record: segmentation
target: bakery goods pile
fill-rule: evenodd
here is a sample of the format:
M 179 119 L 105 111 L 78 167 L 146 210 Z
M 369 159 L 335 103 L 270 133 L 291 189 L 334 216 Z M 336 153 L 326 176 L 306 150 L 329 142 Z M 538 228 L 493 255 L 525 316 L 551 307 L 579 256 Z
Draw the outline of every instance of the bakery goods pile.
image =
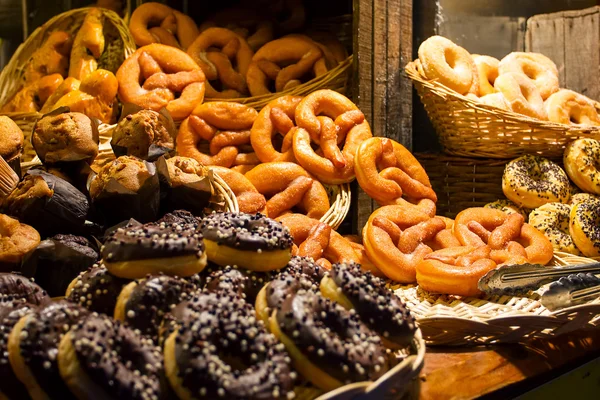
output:
M 560 88 L 558 69 L 552 60 L 538 53 L 512 52 L 500 60 L 484 55 L 472 55 L 465 49 L 457 45 L 450 40 L 440 36 L 433 36 L 424 41 L 419 48 L 416 62 L 419 73 L 428 80 L 435 80 L 450 89 L 475 101 L 485 105 L 517 113 L 531 118 L 569 125 L 600 126 L 600 119 L 594 101 L 583 95 L 567 89 Z
M 146 225 L 132 220 L 104 234 L 100 250 L 88 251 L 94 245 L 71 236 L 52 238 L 56 254 L 47 254 L 50 260 L 72 265 L 79 253 L 94 264 L 80 273 L 67 285 L 65 300 L 52 301 L 41 287 L 18 274 L 0 273 L 1 370 L 3 378 L 12 377 L 13 381 L 1 380 L 0 393 L 11 398 L 87 398 L 101 395 L 107 398 L 166 398 L 172 390 L 180 399 L 190 398 L 190 393 L 201 393 L 209 398 L 293 398 L 295 388 L 309 383 L 324 391 L 332 390 L 350 382 L 374 380 L 386 373 L 396 362 L 393 352 L 410 345 L 416 330 L 415 322 L 403 303 L 386 286 L 385 281 L 363 271 L 357 263 L 336 263 L 325 269 L 307 257 L 292 256 L 293 239 L 285 225 L 259 214 L 213 213 L 200 218 L 180 209 Z M 1 214 L 3 229 L 11 229 L 16 237 L 35 230 Z M 56 268 L 39 255 L 37 269 Z
M 597 166 L 600 160 L 600 142 L 593 139 L 577 139 L 569 144 L 565 150 L 563 159 L 564 169 L 555 162 L 538 156 L 523 156 L 509 162 L 506 166 L 502 181 L 503 191 L 508 200 L 502 200 L 485 206 L 489 208 L 499 209 L 509 214 L 518 214 L 529 220 L 530 224 L 545 234 L 551 240 L 554 250 L 589 257 L 600 257 L 600 232 L 598 228 L 600 221 L 600 190 L 599 173 Z
M 117 114 L 116 100 L 118 85 L 113 61 L 109 54 L 119 40 L 118 32 L 105 16 L 106 11 L 99 8 L 92 8 L 87 14 L 81 26 L 76 32 L 54 31 L 50 33 L 40 47 L 35 50 L 25 67 L 18 90 L 0 110 L 3 114 L 16 112 L 27 113 L 38 112 L 45 113 L 64 106 L 68 107 L 73 111 L 81 112 L 108 124 L 114 122 Z
M 203 20 L 198 28 L 193 19 L 165 5 L 153 2 L 141 4 L 132 14 L 129 27 L 136 44 L 142 49 L 156 48 L 155 43 L 182 50 L 174 53 L 186 53 L 200 68 L 206 78 L 206 98 L 237 98 L 266 95 L 290 89 L 324 74 L 345 60 L 348 56 L 345 48 L 334 36 L 321 32 L 294 33 L 304 26 L 307 14 L 301 1 L 288 1 L 266 2 L 263 9 L 254 2 L 243 2 L 239 6 L 223 10 Z

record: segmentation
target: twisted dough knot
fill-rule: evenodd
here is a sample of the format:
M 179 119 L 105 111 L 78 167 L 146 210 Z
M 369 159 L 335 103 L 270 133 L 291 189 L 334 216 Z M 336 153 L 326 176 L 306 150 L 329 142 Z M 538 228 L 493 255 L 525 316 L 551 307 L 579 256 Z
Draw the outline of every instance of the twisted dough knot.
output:
M 442 218 L 432 217 L 413 206 L 409 207 L 391 205 L 382 207 L 374 212 L 370 217 L 363 231 L 363 242 L 368 256 L 375 266 L 389 278 L 395 281 L 407 283 L 414 282 L 416 277 L 415 267 L 425 256 L 433 251 L 430 244 L 438 234 L 446 229 L 446 223 Z
M 273 82 L 276 93 L 301 85 L 303 79 L 308 76 L 308 80 L 326 73 L 328 69 L 324 55 L 320 48 L 311 40 L 295 37 L 285 37 L 270 42 L 260 48 L 252 58 L 246 77 L 249 91 L 252 96 L 271 94 L 271 82 Z
M 289 229 L 294 241 L 293 255 L 312 257 L 320 265 L 325 268 L 331 268 L 331 264 L 345 262 L 347 263 L 352 262 L 359 263 L 360 259 L 355 251 L 349 241 L 327 225 L 315 219 L 299 214 L 288 214 L 275 218 Z
M 235 98 L 242 97 L 248 93 L 246 81 L 246 74 L 254 53 L 244 38 L 232 31 L 224 28 L 213 27 L 203 31 L 189 47 L 187 52 L 202 69 L 208 80 L 221 87 L 221 92 L 212 86 L 209 81 L 207 88 L 207 97 L 220 98 Z
M 294 134 L 293 141 L 293 147 L 294 155 L 298 163 L 318 178 L 322 182 L 330 184 L 338 184 L 352 181 L 355 177 L 354 158 L 360 144 L 372 136 L 370 128 L 362 113 L 353 102 L 341 94 L 327 89 L 314 92 L 303 99 L 297 106 L 295 115 L 296 123 L 299 128 Z M 320 147 L 315 151 L 312 146 L 313 143 Z
M 203 101 L 205 88 L 205 76 L 200 68 L 188 54 L 176 48 L 160 44 L 151 44 L 140 48 L 123 63 L 117 72 L 117 78 L 119 82 L 119 96 L 123 102 L 130 102 L 146 109 L 158 111 L 165 106 L 175 120 L 181 120 L 189 116 L 196 105 Z
M 241 104 L 229 102 L 211 102 L 199 105 L 194 110 L 191 116 L 182 122 L 177 139 L 177 147 L 180 154 L 195 159 L 203 165 L 215 165 L 229 168 L 235 165 L 251 165 L 258 164 L 258 160 L 250 148 L 250 130 L 258 113 L 254 109 Z M 208 149 L 201 149 L 203 142 Z M 243 153 L 244 148 L 250 151 Z
M 437 202 L 437 197 L 431 186 L 427 173 L 414 156 L 402 145 L 390 139 L 375 137 L 364 141 L 358 149 L 356 157 L 356 174 L 359 184 L 364 191 L 381 205 L 398 204 L 403 197 L 412 202 L 416 202 L 423 199 L 428 199 L 433 202 Z
M 246 178 L 255 186 L 258 191 L 269 199 L 266 205 L 266 213 L 269 218 L 275 218 L 283 214 L 297 209 L 311 218 L 320 219 L 329 210 L 330 204 L 327 192 L 321 183 L 316 180 L 299 165 L 287 162 L 271 162 L 260 164 L 245 174 Z
M 131 17 L 129 28 L 137 46 L 144 46 L 155 43 L 160 43 L 180 48 L 187 49 L 199 34 L 198 28 L 193 20 L 188 16 L 163 4 L 152 2 L 142 4 L 136 8 Z
M 490 258 L 498 264 L 511 263 L 515 264 L 527 262 L 545 264 L 551 260 L 553 255 L 553 248 L 551 243 L 541 232 L 524 222 L 523 216 L 519 214 L 506 214 L 500 210 L 484 208 L 469 208 L 458 214 L 454 224 L 454 233 L 462 245 L 474 247 L 489 246 L 491 253 Z
M 270 102 L 260 111 L 252 128 L 251 133 L 251 142 L 254 149 L 259 160 L 264 163 L 269 162 L 291 162 L 295 161 L 292 145 L 293 136 L 296 130 L 295 119 L 295 111 L 302 98 L 298 96 L 282 96 Z

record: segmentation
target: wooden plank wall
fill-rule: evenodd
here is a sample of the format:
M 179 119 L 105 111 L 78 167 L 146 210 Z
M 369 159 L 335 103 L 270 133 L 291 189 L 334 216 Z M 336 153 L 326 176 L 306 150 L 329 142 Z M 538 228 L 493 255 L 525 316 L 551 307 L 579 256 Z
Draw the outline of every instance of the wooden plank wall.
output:
M 412 146 L 412 87 L 410 81 L 402 76 L 404 65 L 412 59 L 412 12 L 413 0 L 354 0 L 354 53 L 356 57 L 354 76 L 354 100 L 367 117 L 374 135 L 390 137 L 406 146 L 409 150 Z M 355 196 L 352 202 L 356 205 L 353 217 L 355 231 L 359 232 L 376 205 L 356 184 L 353 189 Z
M 549 57 L 557 64 L 561 86 L 574 90 L 596 100 L 600 100 L 600 7 L 593 7 L 584 10 L 576 11 L 570 11 L 540 15 L 530 18 L 527 22 L 527 31 L 525 45 L 526 51 L 539 52 Z

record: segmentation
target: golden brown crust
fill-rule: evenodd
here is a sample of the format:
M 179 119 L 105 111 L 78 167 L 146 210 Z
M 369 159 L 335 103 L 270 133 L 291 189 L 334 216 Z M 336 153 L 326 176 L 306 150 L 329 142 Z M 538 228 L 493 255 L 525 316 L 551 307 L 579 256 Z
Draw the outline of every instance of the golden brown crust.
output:
M 22 224 L 17 220 L 0 213 L 0 263 L 18 263 L 22 259 L 24 255 L 28 253 L 36 247 L 40 241 L 40 235 L 35 229 L 28 225 Z
M 24 136 L 22 131 L 13 120 L 6 116 L 0 116 L 0 155 L 8 162 L 16 157 L 20 156 L 23 148 Z
M 120 184 L 125 188 L 133 192 L 137 192 L 152 175 L 148 170 L 145 163 L 141 160 L 135 157 L 123 156 L 104 166 L 92 182 L 90 186 L 90 196 L 95 199 L 103 192 L 110 181 L 114 180 Z
M 26 68 L 24 76 L 24 81 L 26 85 L 31 83 L 47 75 L 57 73 L 64 77 L 66 76 L 69 65 L 69 56 L 71 49 L 72 43 L 70 35 L 66 32 L 60 31 L 56 31 L 51 33 L 47 40 L 43 43 L 41 47 L 34 52 Z
M 89 117 L 81 113 L 71 112 L 54 115 L 49 115 L 39 120 L 36 125 L 32 137 L 32 142 L 35 149 L 42 162 L 51 164 L 59 162 L 67 162 L 85 160 L 91 161 L 98 155 L 98 136 L 97 131 L 93 127 L 92 122 Z
M 166 117 L 158 112 L 150 110 L 142 110 L 136 113 L 128 115 L 119 122 L 113 133 L 111 144 L 127 148 L 127 154 L 141 158 L 147 158 L 150 145 L 173 149 L 175 145 L 174 139 L 170 133 L 168 127 L 170 123 Z
M 192 183 L 197 182 L 199 177 L 207 176 L 208 172 L 208 169 L 192 158 L 180 156 L 176 156 L 166 160 L 167 167 L 171 180 L 171 186 L 175 187 Z

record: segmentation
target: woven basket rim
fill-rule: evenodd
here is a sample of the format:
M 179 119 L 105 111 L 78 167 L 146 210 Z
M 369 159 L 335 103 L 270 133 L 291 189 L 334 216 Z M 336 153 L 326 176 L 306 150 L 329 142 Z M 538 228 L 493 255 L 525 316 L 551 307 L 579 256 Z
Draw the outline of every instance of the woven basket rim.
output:
M 426 293 L 425 299 L 418 295 L 419 289 L 417 284 L 392 284 L 395 293 L 407 304 L 422 330 L 428 345 L 477 345 L 489 343 L 521 342 L 533 337 L 551 337 L 584 327 L 588 324 L 595 325 L 600 322 L 600 297 L 589 302 L 554 311 L 550 311 L 539 302 L 539 297 L 547 285 L 524 296 L 484 296 L 480 298 L 439 295 Z M 596 261 L 589 258 L 576 256 L 556 251 L 552 265 L 572 265 Z M 575 314 L 579 319 L 577 325 L 571 325 L 575 318 Z M 501 333 L 494 333 L 495 327 L 500 327 Z
M 549 131 L 563 132 L 568 131 L 574 135 L 594 133 L 600 133 L 600 126 L 589 126 L 569 125 L 548 121 L 541 120 L 481 103 L 460 94 L 440 83 L 436 80 L 430 80 L 422 76 L 418 70 L 416 62 L 412 61 L 405 66 L 405 74 L 412 80 L 414 84 L 419 84 L 424 87 L 427 91 L 437 96 L 445 99 L 449 97 L 454 101 L 460 102 L 467 108 L 475 109 L 480 112 L 496 116 L 500 119 L 511 122 L 530 125 L 534 129 Z M 597 109 L 600 108 L 600 103 L 590 98 Z
M 337 230 L 347 216 L 350 209 L 351 201 L 351 191 L 350 184 L 345 183 L 340 185 L 329 185 L 323 184 L 329 193 L 331 191 L 330 199 L 333 199 L 330 208 L 324 216 L 320 218 L 320 221 L 329 225 L 335 230 Z

